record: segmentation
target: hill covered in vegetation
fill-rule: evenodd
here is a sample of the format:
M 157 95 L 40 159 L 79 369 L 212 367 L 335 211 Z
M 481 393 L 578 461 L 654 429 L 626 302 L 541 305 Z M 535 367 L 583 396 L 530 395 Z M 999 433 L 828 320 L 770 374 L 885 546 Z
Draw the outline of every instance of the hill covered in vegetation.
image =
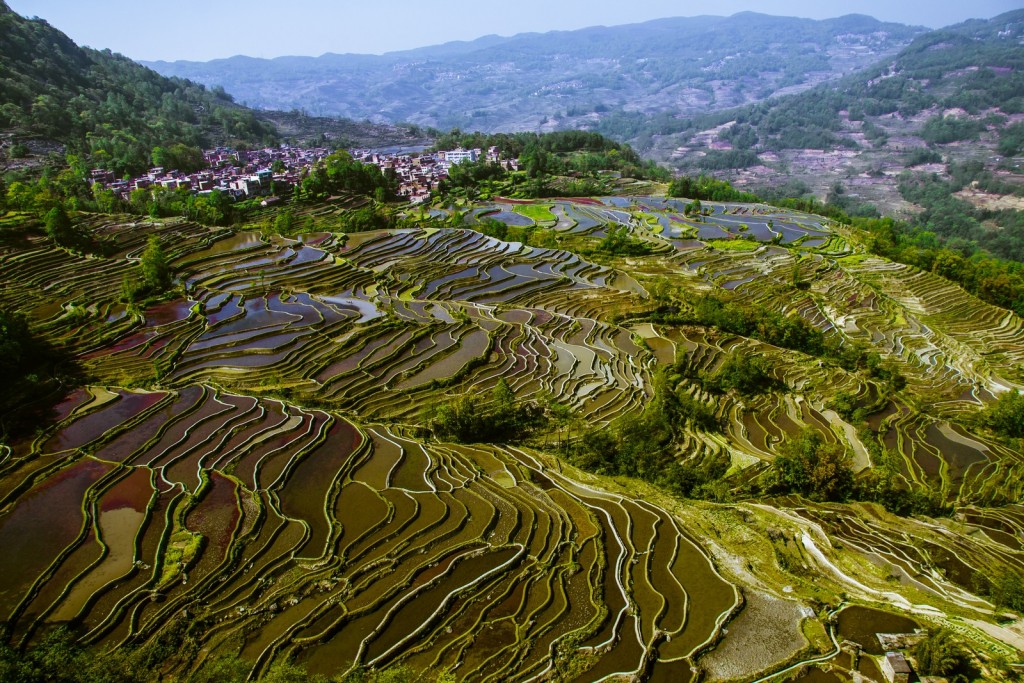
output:
M 1016 10 L 987 21 L 971 21 L 920 36 L 895 57 L 829 85 L 803 93 L 708 116 L 668 122 L 636 119 L 637 131 L 660 132 L 654 154 L 690 171 L 712 173 L 764 194 L 800 196 L 814 195 L 860 215 L 892 215 L 910 220 L 934 237 L 923 236 L 921 247 L 937 237 L 969 255 L 973 244 L 1015 261 L 1023 258 L 1024 161 L 1020 119 L 1024 112 L 1024 66 L 1021 45 L 1024 35 L 1024 12 Z
M 987 20 L 974 20 L 921 35 L 891 59 L 886 59 L 834 83 L 824 84 L 809 91 L 703 117 L 680 118 L 677 130 L 652 129 L 648 132 L 660 134 L 676 132 L 683 136 L 729 124 L 719 137 L 737 150 L 779 151 L 791 149 L 856 149 L 866 136 L 869 142 L 878 142 L 889 135 L 871 128 L 890 119 L 904 121 L 917 119 L 923 112 L 928 114 L 917 131 L 925 144 L 945 144 L 974 138 L 987 127 L 974 116 L 1000 114 L 1005 117 L 1024 113 L 1024 60 L 1020 49 L 1024 26 L 1024 11 L 1015 11 Z M 851 137 L 848 133 L 867 126 L 860 136 Z M 953 110 L 962 111 L 961 116 L 941 114 Z M 985 122 L 991 125 L 1007 122 L 997 120 Z
M 152 147 L 175 142 L 192 147 L 209 147 L 217 143 L 258 144 L 277 140 L 274 128 L 258 120 L 251 111 L 236 105 L 223 90 L 211 90 L 182 79 L 168 79 L 120 55 L 81 47 L 41 19 L 24 19 L 0 1 L 0 127 L 26 135 L 56 141 L 98 165 L 120 173 L 141 171 L 149 166 Z M 5 151 L 10 156 L 20 156 L 17 139 Z
M 238 104 L 221 88 L 208 89 L 198 83 L 178 78 L 167 78 L 123 56 L 79 46 L 43 19 L 25 19 L 0 0 L 0 161 L 9 169 L 40 165 L 26 161 L 27 157 L 41 158 L 52 152 L 63 161 L 64 154 L 73 154 L 85 165 L 113 170 L 117 175 L 138 173 L 154 165 L 153 149 L 178 145 L 195 150 L 221 145 L 245 148 L 261 146 L 287 140 L 314 142 L 335 146 L 379 146 L 428 143 L 428 138 L 420 131 L 376 124 L 312 117 L 293 112 L 255 112 Z

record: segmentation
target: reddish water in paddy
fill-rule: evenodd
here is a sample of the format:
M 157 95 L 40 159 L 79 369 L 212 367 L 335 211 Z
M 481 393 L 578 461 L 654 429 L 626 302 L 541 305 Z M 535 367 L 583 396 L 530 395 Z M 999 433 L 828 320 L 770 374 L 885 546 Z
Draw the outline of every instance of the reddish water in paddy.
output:
M 100 502 L 98 523 L 102 541 L 107 547 L 107 553 L 102 562 L 95 566 L 75 585 L 73 590 L 62 600 L 60 606 L 49 618 L 54 621 L 66 621 L 79 614 L 89 600 L 105 585 L 128 574 L 134 565 L 136 539 L 145 520 L 145 511 L 153 493 L 150 483 L 150 471 L 138 468 L 105 493 Z
M 121 391 L 119 399 L 76 421 L 58 432 L 45 446 L 45 450 L 51 452 L 79 448 L 95 440 L 151 407 L 168 395 L 164 392 L 136 393 Z
M 200 502 L 190 511 L 186 520 L 186 527 L 191 531 L 201 533 L 207 540 L 198 563 L 190 572 L 192 581 L 205 576 L 224 560 L 233 534 L 240 519 L 236 496 L 236 483 L 213 470 L 210 474 L 209 487 Z
M 24 595 L 24 591 L 36 578 L 82 530 L 83 514 L 80 506 L 87 489 L 112 469 L 112 466 L 89 459 L 85 459 L 51 476 L 19 498 L 13 509 L 0 518 L 0 592 L 0 614 L 7 615 Z
M 165 303 L 146 309 L 143 313 L 147 327 L 155 327 L 165 325 L 183 320 L 189 316 L 194 303 L 187 300 L 178 300 Z
M 134 428 L 123 432 L 115 439 L 96 452 L 96 458 L 113 461 L 123 462 L 131 456 L 135 454 L 137 450 L 152 439 L 176 417 L 192 410 L 205 393 L 200 386 L 192 386 L 184 389 L 176 400 Z

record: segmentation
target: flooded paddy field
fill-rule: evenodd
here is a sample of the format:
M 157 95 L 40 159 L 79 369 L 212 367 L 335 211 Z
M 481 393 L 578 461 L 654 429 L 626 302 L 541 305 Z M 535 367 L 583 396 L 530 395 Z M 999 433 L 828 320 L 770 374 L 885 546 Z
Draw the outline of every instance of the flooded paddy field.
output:
M 122 254 L 138 253 L 148 232 L 165 240 L 182 287 L 173 298 L 135 310 L 117 303 L 119 282 L 130 266 L 120 261 L 49 255 L 36 244 L 5 267 L 3 298 L 45 315 L 40 327 L 75 355 L 93 384 L 64 391 L 39 431 L 0 454 L 0 617 L 12 639 L 27 643 L 63 624 L 87 645 L 143 647 L 185 622 L 194 623 L 198 657 L 180 665 L 182 674 L 222 656 L 243 657 L 256 677 L 283 661 L 332 677 L 363 667 L 453 672 L 458 680 L 736 680 L 755 677 L 811 647 L 803 624 L 823 630 L 818 607 L 903 597 L 984 615 L 989 603 L 974 593 L 974 574 L 1024 561 L 1024 518 L 1019 505 L 990 505 L 993 500 L 1020 500 L 1024 455 L 961 418 L 1006 387 L 1023 357 L 1020 320 L 972 303 L 928 273 L 913 273 L 861 253 L 826 220 L 770 207 L 709 202 L 687 215 L 687 201 L 652 196 L 487 204 L 465 214 L 468 226 L 491 218 L 512 228 L 548 231 L 567 242 L 504 241 L 451 225 L 291 239 L 169 221 L 112 232 Z M 651 406 L 659 380 L 711 415 L 704 425 L 679 420 L 673 458 L 692 467 L 718 463 L 727 475 L 697 503 L 642 487 L 636 481 L 575 471 L 552 451 Z M 881 509 L 798 499 L 743 500 L 790 439 L 808 431 L 849 453 L 861 473 L 885 461 L 902 490 L 932 485 L 957 509 L 955 521 L 898 520 Z M 931 415 L 868 373 L 800 352 L 688 322 L 688 307 L 708 293 L 803 320 L 822 336 L 868 344 L 939 406 Z M 499 385 L 548 411 L 565 410 L 564 422 L 526 443 L 444 443 L 422 429 L 428 408 L 466 396 L 487 397 Z M 774 386 L 749 397 L 702 385 L 734 354 L 766 358 Z M 918 622 L 855 605 L 839 613 L 838 632 L 853 640 L 880 626 L 896 629 Z M 650 247 L 644 257 L 613 259 L 595 246 L 622 231 Z M 678 317 L 664 316 L 655 294 L 662 278 L 677 292 Z M 861 422 L 833 405 L 838 391 L 869 413 Z M 826 682 L 835 675 L 810 667 L 797 679 Z M 89 300 L 95 316 L 60 314 Z M 587 239 L 586 257 L 560 247 Z

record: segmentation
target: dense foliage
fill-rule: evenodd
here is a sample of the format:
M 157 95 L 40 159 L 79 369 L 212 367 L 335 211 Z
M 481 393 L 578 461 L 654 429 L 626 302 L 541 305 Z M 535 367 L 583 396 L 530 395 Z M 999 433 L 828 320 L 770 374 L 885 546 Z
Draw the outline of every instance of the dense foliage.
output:
M 63 206 L 59 204 L 49 210 L 44 217 L 44 223 L 47 236 L 58 246 L 83 251 L 91 244 L 91 240 L 84 230 L 73 225 L 71 220 Z
M 949 166 L 950 180 L 943 180 L 933 175 L 917 174 L 906 174 L 901 177 L 899 187 L 902 197 L 925 208 L 916 221 L 923 229 L 964 252 L 970 252 L 979 247 L 997 256 L 1018 261 L 1024 261 L 1024 212 L 1010 209 L 996 210 L 979 209 L 953 195 L 971 183 L 980 189 L 1007 194 L 1022 192 L 1019 187 L 1005 184 L 976 163 Z M 984 224 L 991 222 L 1000 227 L 993 231 Z
M 1002 393 L 997 401 L 988 405 L 981 415 L 982 423 L 997 432 L 1007 437 L 1024 439 L 1024 395 L 1016 390 Z
M 251 144 L 275 141 L 274 128 L 258 120 L 251 111 L 233 104 L 223 90 L 208 91 L 202 86 L 182 79 L 168 79 L 122 56 L 81 47 L 41 19 L 24 19 L 0 1 L 0 126 L 60 141 L 94 165 L 113 170 L 119 174 L 139 172 L 160 161 L 169 164 L 194 161 L 194 152 L 188 150 L 217 143 Z
M 770 490 L 799 493 L 817 501 L 845 501 L 853 494 L 855 481 L 846 450 L 840 443 L 824 441 L 818 432 L 806 430 L 799 437 L 786 439 L 780 447 L 779 452 L 772 464 L 772 471 L 768 486 Z
M 625 227 L 621 226 L 608 232 L 598 245 L 597 251 L 614 256 L 642 256 L 651 253 L 652 249 L 647 243 L 630 235 Z
M 729 202 L 756 202 L 760 199 L 753 194 L 735 189 L 729 182 L 702 175 L 695 178 L 684 175 L 673 180 L 668 187 L 667 193 L 668 197 L 686 198 L 694 200 Z
M 333 195 L 345 193 L 373 196 L 380 201 L 390 200 L 397 194 L 398 182 L 393 172 L 385 173 L 375 165 L 355 161 L 347 151 L 337 151 L 316 164 L 301 179 L 297 191 L 299 197 L 316 201 L 325 199 Z
M 567 445 L 566 456 L 575 464 L 583 469 L 603 474 L 636 477 L 662 486 L 678 495 L 720 499 L 726 497 L 728 489 L 721 480 L 729 468 L 729 457 L 724 454 L 697 459 L 683 460 L 679 457 L 677 440 L 686 425 L 705 431 L 720 431 L 720 425 L 713 409 L 690 395 L 691 386 L 687 381 L 673 387 L 669 377 L 663 373 L 655 378 L 655 395 L 640 415 L 625 414 L 607 427 L 588 431 L 578 442 Z
M 476 148 L 485 150 L 496 146 L 502 159 L 517 159 L 527 178 L 535 181 L 527 186 L 527 196 L 583 196 L 602 193 L 599 191 L 567 192 L 565 186 L 551 187 L 543 179 L 553 176 L 593 177 L 600 173 L 617 172 L 626 177 L 641 179 L 668 180 L 669 172 L 652 161 L 644 160 L 629 146 L 616 142 L 597 133 L 584 131 L 563 131 L 548 133 L 485 134 L 478 132 L 467 133 L 455 129 L 445 133 L 435 131 L 435 149 Z M 475 189 L 485 181 L 504 180 L 510 175 L 500 167 L 482 160 L 475 163 L 460 163 L 451 169 L 449 179 L 443 183 L 439 193 L 443 194 L 456 188 Z
M 971 664 L 970 655 L 962 645 L 960 637 L 955 633 L 947 629 L 934 629 L 929 631 L 927 636 L 914 649 L 914 655 L 917 662 L 917 667 L 920 674 L 948 677 L 952 681 L 966 681 L 971 679 L 966 675 Z
M 8 434 L 34 428 L 45 418 L 48 407 L 46 397 L 57 398 L 51 394 L 63 384 L 73 382 L 79 379 L 77 367 L 62 353 L 54 348 L 32 330 L 25 315 L 0 307 L 0 384 L 5 388 L 0 395 L 0 440 Z
M 158 297 L 169 289 L 172 284 L 172 273 L 169 260 L 159 240 L 155 235 L 151 235 L 147 241 L 147 245 L 141 255 L 138 266 L 133 273 L 124 275 L 121 287 L 121 299 L 127 303 L 136 303 L 150 297 Z
M 427 413 L 427 420 L 431 429 L 439 438 L 469 443 L 480 442 L 507 442 L 521 439 L 544 424 L 545 420 L 543 408 L 534 402 L 518 400 L 505 380 L 501 379 L 492 391 L 489 400 L 474 394 L 465 395 L 433 407 Z
M 601 120 L 598 130 L 629 139 L 668 134 L 690 134 L 735 122 L 733 131 L 724 136 L 737 150 L 834 149 L 858 147 L 857 143 L 841 134 L 843 111 L 854 121 L 896 113 L 906 118 L 934 106 L 940 109 L 961 108 L 972 116 L 996 107 L 1005 114 L 1024 112 L 1024 66 L 1019 48 L 1022 11 L 1017 10 L 986 21 L 972 21 L 919 36 L 890 62 L 883 62 L 834 82 L 826 83 L 796 95 L 771 99 L 741 108 L 681 120 L 663 115 L 626 114 Z M 923 134 L 926 140 L 940 144 L 972 138 L 985 126 L 971 119 L 934 117 L 928 121 Z M 726 157 L 711 154 L 712 164 L 729 163 L 741 168 L 751 159 L 739 153 Z M 864 131 L 869 140 L 877 139 L 869 127 Z

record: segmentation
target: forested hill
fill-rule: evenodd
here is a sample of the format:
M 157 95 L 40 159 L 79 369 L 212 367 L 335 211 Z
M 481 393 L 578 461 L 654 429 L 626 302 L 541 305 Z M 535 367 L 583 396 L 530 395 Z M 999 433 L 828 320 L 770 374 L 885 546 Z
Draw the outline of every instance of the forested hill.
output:
M 486 131 L 548 130 L 578 127 L 622 109 L 646 112 L 668 111 L 694 114 L 742 104 L 828 80 L 897 51 L 925 29 L 881 22 L 859 14 L 821 21 L 743 13 L 728 17 L 671 18 L 630 25 L 488 38 L 382 55 L 327 54 L 320 57 L 285 57 L 267 60 L 240 56 L 208 62 L 147 63 L 164 74 L 224 87 L 240 101 L 259 108 L 288 109 L 299 107 L 317 113 Z
M 251 111 L 232 103 L 231 98 L 221 90 L 210 90 L 186 80 L 167 78 L 123 56 L 77 46 L 70 38 L 41 19 L 24 19 L 0 0 L 0 129 L 40 137 L 64 144 L 72 152 L 84 155 L 93 163 L 120 172 L 136 172 L 148 166 L 151 149 L 157 145 L 179 143 L 193 147 L 223 142 L 257 144 L 276 140 L 274 127 L 257 119 Z
M 638 150 L 692 174 L 710 173 L 761 193 L 782 188 L 790 196 L 811 193 L 854 214 L 900 216 L 921 227 L 922 247 L 937 237 L 967 254 L 978 245 L 1004 258 L 1024 261 L 1024 9 L 986 20 L 973 20 L 920 36 L 894 57 L 832 83 L 801 93 L 701 117 L 668 119 L 643 116 L 622 116 L 616 121 L 604 121 L 597 129 L 621 139 L 644 137 L 655 141 L 653 146 Z
M 919 36 L 897 55 L 833 83 L 821 85 L 808 91 L 728 111 L 668 123 L 650 118 L 632 130 L 616 130 L 613 121 L 599 127 L 606 133 L 625 133 L 627 138 L 638 134 L 693 133 L 733 121 L 739 126 L 725 137 L 738 149 L 772 149 L 856 147 L 856 142 L 844 133 L 844 120 L 861 121 L 895 113 L 905 120 L 935 107 L 940 110 L 959 109 L 972 116 L 993 108 L 1006 115 L 1024 113 L 1024 9 L 986 20 L 974 20 Z M 979 132 L 976 124 L 959 126 L 953 122 L 934 121 L 926 133 L 925 141 L 943 143 L 965 138 Z

